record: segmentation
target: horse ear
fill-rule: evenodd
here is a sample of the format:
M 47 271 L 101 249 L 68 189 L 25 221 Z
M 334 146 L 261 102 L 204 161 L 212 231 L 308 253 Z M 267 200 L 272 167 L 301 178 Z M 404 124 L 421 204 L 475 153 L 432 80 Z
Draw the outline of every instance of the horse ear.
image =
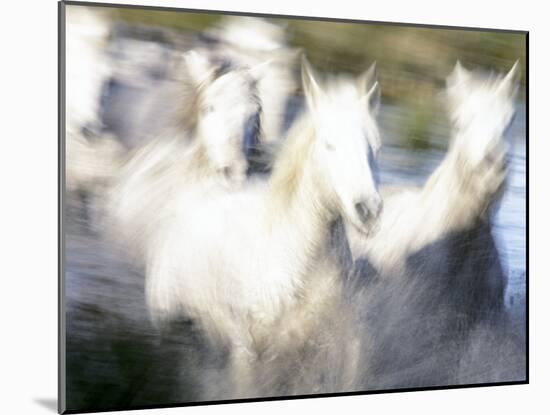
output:
M 200 84 L 211 77 L 214 72 L 214 68 L 208 58 L 205 54 L 197 51 L 192 50 L 184 54 L 183 58 L 187 74 L 192 80 L 195 85 L 199 85 Z
M 464 85 L 469 82 L 471 76 L 470 72 L 463 67 L 460 61 L 457 61 L 453 70 L 447 78 L 447 87 L 455 87 L 460 85 Z
M 322 92 L 318 84 L 313 75 L 313 72 L 305 56 L 306 55 L 302 55 L 301 73 L 304 93 L 308 106 L 311 111 L 315 111 L 317 104 Z
M 517 91 L 517 85 L 519 82 L 520 73 L 519 68 L 519 61 L 516 61 L 513 66 L 508 73 L 503 79 L 498 87 L 499 92 L 501 92 L 509 96 L 514 96 Z
M 380 105 L 381 97 L 381 90 L 378 81 L 375 82 L 362 99 L 372 115 L 376 116 L 378 114 Z
M 453 105 L 458 104 L 462 99 L 467 91 L 467 87 L 470 81 L 471 77 L 470 72 L 463 67 L 458 60 L 453 70 L 446 80 L 447 88 L 447 94 L 453 103 Z
M 362 95 L 367 92 L 372 88 L 373 84 L 377 82 L 377 66 L 375 61 L 367 70 L 360 75 L 357 81 L 357 86 L 360 94 Z

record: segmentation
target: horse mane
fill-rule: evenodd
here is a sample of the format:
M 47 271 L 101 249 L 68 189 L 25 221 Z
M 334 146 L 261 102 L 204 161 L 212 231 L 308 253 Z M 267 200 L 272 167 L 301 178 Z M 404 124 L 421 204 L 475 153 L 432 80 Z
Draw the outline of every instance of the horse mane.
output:
M 211 164 L 203 143 L 196 139 L 191 145 L 187 153 L 184 154 L 185 159 L 178 168 L 185 172 L 184 176 L 198 178 L 207 178 L 213 176 L 215 172 Z
M 199 105 L 202 90 L 205 86 L 196 86 L 190 78 L 189 76 L 184 76 L 183 79 L 178 82 L 178 105 L 176 106 L 175 117 L 175 123 L 177 128 L 185 131 L 190 138 L 195 136 L 198 123 L 200 106 Z
M 272 191 L 281 198 L 282 201 L 287 202 L 296 192 L 304 171 L 304 164 L 311 152 L 314 143 L 315 133 L 313 122 L 309 114 L 304 114 L 293 124 L 279 150 L 277 157 L 274 158 L 273 163 L 272 173 L 270 181 Z

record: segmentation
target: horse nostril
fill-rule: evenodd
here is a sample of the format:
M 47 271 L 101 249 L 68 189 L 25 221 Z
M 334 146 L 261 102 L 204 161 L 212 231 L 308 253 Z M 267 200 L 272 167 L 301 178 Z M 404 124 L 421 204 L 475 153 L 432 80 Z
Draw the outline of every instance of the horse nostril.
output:
M 223 175 L 226 179 L 230 179 L 232 175 L 233 171 L 233 170 L 230 166 L 226 166 L 221 169 L 221 171 Z
M 364 202 L 357 202 L 355 205 L 355 209 L 360 219 L 365 224 L 368 220 L 369 212 L 367 204 Z

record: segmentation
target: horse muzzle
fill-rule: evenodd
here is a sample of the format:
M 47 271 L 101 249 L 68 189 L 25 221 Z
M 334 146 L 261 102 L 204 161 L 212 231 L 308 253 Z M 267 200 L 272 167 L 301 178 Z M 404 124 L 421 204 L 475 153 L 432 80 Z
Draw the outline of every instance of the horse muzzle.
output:
M 377 226 L 376 225 L 383 209 L 383 202 L 379 195 L 377 195 L 357 201 L 354 205 L 355 214 L 361 224 L 360 229 L 363 233 L 367 233 L 369 234 L 376 230 Z

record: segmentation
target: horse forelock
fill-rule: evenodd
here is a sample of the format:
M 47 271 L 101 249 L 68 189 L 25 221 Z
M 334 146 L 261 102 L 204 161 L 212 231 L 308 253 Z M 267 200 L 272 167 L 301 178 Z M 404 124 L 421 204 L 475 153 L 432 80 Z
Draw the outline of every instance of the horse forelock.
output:
M 203 74 L 204 78 L 198 84 L 187 65 L 183 65 L 183 75 L 181 80 L 179 80 L 178 85 L 180 92 L 180 103 L 177 113 L 177 120 L 178 126 L 184 129 L 191 137 L 195 137 L 200 114 L 200 110 L 203 102 L 204 92 L 215 80 L 227 73 L 230 69 L 229 62 L 213 63 L 211 69 L 208 73 Z
M 210 74 L 206 74 L 203 80 L 197 84 L 193 80 L 189 73 L 185 72 L 183 78 L 179 81 L 180 99 L 180 104 L 177 113 L 177 119 L 178 125 L 186 130 L 191 136 L 195 135 L 200 115 L 200 111 L 204 103 L 205 92 L 218 80 L 224 76 L 231 73 L 238 72 L 243 77 L 246 87 L 246 94 L 243 93 L 243 99 L 247 99 L 257 105 L 259 111 L 261 111 L 261 102 L 259 96 L 255 79 L 242 68 L 235 68 L 232 62 L 226 59 L 213 66 L 213 68 Z
M 325 81 L 324 89 L 327 98 L 335 108 L 340 108 L 344 109 L 352 105 L 350 108 L 351 111 L 356 111 L 360 117 L 364 120 L 364 124 L 366 131 L 366 137 L 370 149 L 375 155 L 381 147 L 381 137 L 377 122 L 373 114 L 369 110 L 368 106 L 361 107 L 362 103 L 361 99 L 364 95 L 364 91 L 358 90 L 356 80 L 348 76 L 341 76 L 334 76 Z M 358 103 L 359 107 L 353 105 Z

